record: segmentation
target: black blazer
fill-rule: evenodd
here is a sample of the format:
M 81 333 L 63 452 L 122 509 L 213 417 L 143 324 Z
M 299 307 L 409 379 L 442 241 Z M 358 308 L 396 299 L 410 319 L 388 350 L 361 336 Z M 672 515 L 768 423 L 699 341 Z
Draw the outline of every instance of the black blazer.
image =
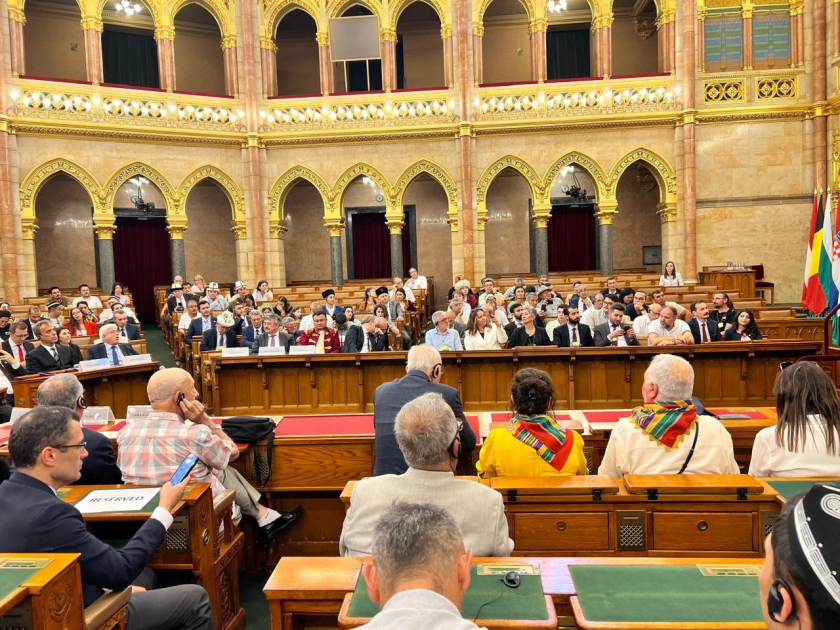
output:
M 476 437 L 466 420 L 459 396 L 458 390 L 443 384 L 431 382 L 426 374 L 418 370 L 411 370 L 402 378 L 380 385 L 374 393 L 374 417 L 376 462 L 373 476 L 404 473 L 408 468 L 395 437 L 395 420 L 397 414 L 405 404 L 429 392 L 440 393 L 454 412 L 456 419 L 462 422 L 460 433 L 462 453 L 470 452 L 476 447 Z
M 242 334 L 242 340 L 241 345 L 244 347 L 251 347 L 258 336 L 265 332 L 263 327 L 261 327 L 258 333 L 251 324 L 242 329 L 241 336 Z M 280 332 L 284 332 L 282 329 Z
M 128 340 L 138 340 L 141 338 L 139 328 L 135 325 L 129 322 L 125 327 L 126 336 Z
M 87 351 L 87 357 L 89 360 L 94 359 L 110 358 L 107 355 L 107 345 L 103 343 L 92 345 Z M 119 343 L 118 346 L 124 356 L 137 355 L 138 353 L 129 343 Z
M 51 372 L 73 367 L 72 358 L 72 353 L 70 348 L 55 344 L 59 357 L 58 363 L 49 351 L 44 346 L 39 346 L 26 354 L 27 370 L 27 374 L 35 374 L 43 372 Z
M 72 365 L 77 365 L 83 360 L 81 350 L 77 344 L 70 342 L 68 347 L 71 352 L 71 359 Z
M 0 484 L 9 479 L 10 475 L 10 468 L 8 463 L 4 457 L 0 457 Z
M 88 456 L 83 460 L 80 479 L 70 485 L 99 485 L 122 484 L 122 474 L 117 464 L 113 448 L 108 437 L 94 430 L 82 427 Z
M 216 326 L 203 333 L 200 347 L 200 351 L 214 351 L 217 349 L 218 341 L 218 332 Z M 227 330 L 225 337 L 226 337 L 225 346 L 230 348 L 237 347 L 236 333 L 235 333 L 232 328 Z
M 170 314 L 174 313 L 177 304 L 177 300 L 174 295 L 170 295 L 167 300 L 167 304 L 168 308 Z M 198 300 L 199 298 L 191 294 L 183 294 L 184 305 L 191 300 Z
M 195 336 L 203 336 L 203 318 L 199 315 L 191 321 L 189 326 L 185 334 L 185 340 L 187 345 L 191 345 L 192 339 Z M 216 321 L 217 317 L 211 316 L 211 328 L 215 328 Z
M 732 327 L 725 332 L 723 337 L 724 341 L 741 341 L 741 335 L 736 332 L 736 327 Z M 762 339 L 762 335 L 760 330 L 756 329 L 756 332 L 750 336 L 752 340 L 757 340 Z
M 34 333 L 33 326 L 34 325 L 28 317 L 22 321 L 26 324 L 28 331 L 28 339 L 33 340 L 36 338 Z M 45 321 L 46 318 L 42 318 L 38 321 Z
M 553 332 L 553 343 L 558 347 L 571 347 L 571 341 L 569 331 L 567 325 L 558 325 Z M 587 325 L 578 323 L 577 325 L 578 333 L 578 341 L 582 347 L 590 347 L 595 345 L 590 329 Z
M 235 325 L 229 329 L 234 332 L 234 336 L 243 334 L 243 330 L 248 326 L 246 318 L 240 318 L 235 320 Z
M 594 341 L 594 345 L 602 347 L 611 346 L 612 341 L 608 338 L 612 330 L 611 324 L 600 324 L 594 328 L 593 335 Z M 626 339 L 627 345 L 635 346 L 639 345 L 638 337 L 634 336 L 632 339 L 628 337 Z
M 131 585 L 143 570 L 165 538 L 165 529 L 162 523 L 153 519 L 147 520 L 121 550 L 105 544 L 88 532 L 81 514 L 72 506 L 58 498 L 50 487 L 40 481 L 21 472 L 15 472 L 8 481 L 0 485 L 0 551 L 14 553 L 81 553 L 80 564 L 85 607 L 103 595 L 103 589 L 120 591 Z
M 722 341 L 721 333 L 716 322 L 715 322 L 710 318 L 707 320 L 708 342 Z M 700 327 L 698 320 L 693 318 L 687 322 L 693 336 L 695 344 L 701 344 L 702 342 Z
M 524 326 L 516 329 L 509 337 L 508 344 L 508 348 L 518 347 L 531 345 L 528 335 Z M 535 332 L 533 341 L 533 345 L 538 346 L 551 346 L 552 344 L 546 332 L 544 327 L 535 326 Z
M 259 354 L 259 347 L 269 347 L 270 335 L 265 332 L 257 337 L 250 345 L 250 354 L 254 355 Z M 287 354 L 289 353 L 289 349 L 292 344 L 292 337 L 282 330 L 277 331 L 277 343 L 281 346 L 285 348 Z
M 342 349 L 342 353 L 359 353 L 366 342 L 366 333 L 361 325 L 357 326 L 354 325 L 347 331 Z M 376 335 L 372 335 L 373 343 L 373 352 L 386 351 L 388 348 L 388 339 L 387 335 Z
M 13 369 L 9 363 L 3 362 L 4 365 L 9 372 L 14 376 L 23 376 L 27 374 L 26 368 L 21 365 L 16 369 Z M 17 359 L 16 353 L 13 353 L 11 346 L 8 340 L 2 342 L 2 349 L 12 355 Z M 25 341 L 23 345 L 25 353 L 25 358 L 35 347 L 30 341 Z

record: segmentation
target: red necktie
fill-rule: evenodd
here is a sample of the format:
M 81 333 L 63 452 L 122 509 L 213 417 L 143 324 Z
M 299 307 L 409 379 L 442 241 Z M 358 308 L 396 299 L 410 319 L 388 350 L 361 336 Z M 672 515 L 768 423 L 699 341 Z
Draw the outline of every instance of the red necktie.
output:
M 577 343 L 578 339 L 577 338 L 576 331 L 576 327 L 573 327 L 572 330 L 572 343 Z
M 25 360 L 21 344 L 17 346 L 18 352 L 18 356 L 19 360 L 21 363 Z
M 707 335 L 706 324 L 702 322 L 701 326 L 702 334 L 702 342 L 705 343 L 709 342 L 708 336 Z
M 270 339 L 270 347 L 274 347 L 275 345 L 275 337 L 273 334 Z

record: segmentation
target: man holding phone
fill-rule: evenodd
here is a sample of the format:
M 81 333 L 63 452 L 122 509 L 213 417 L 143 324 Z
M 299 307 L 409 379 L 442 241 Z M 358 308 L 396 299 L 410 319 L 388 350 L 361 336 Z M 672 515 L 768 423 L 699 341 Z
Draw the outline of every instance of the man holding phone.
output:
M 99 540 L 88 531 L 78 509 L 56 497 L 58 489 L 77 480 L 87 452 L 79 417 L 72 410 L 62 407 L 38 406 L 23 416 L 14 426 L 10 437 L 9 450 L 17 470 L 8 481 L 0 485 L 0 551 L 12 553 L 33 553 L 48 552 L 79 553 L 85 607 L 89 606 L 103 595 L 106 589 L 120 591 L 132 585 L 132 596 L 127 608 L 127 630 L 162 630 L 167 629 L 212 630 L 213 622 L 209 599 L 203 587 L 190 584 L 148 591 L 132 584 L 140 578 L 147 564 L 165 540 L 166 532 L 173 522 L 173 512 L 181 499 L 187 480 L 175 486 L 165 482 L 160 489 L 159 506 L 120 551 Z
M 260 538 L 266 543 L 299 518 L 303 510 L 299 507 L 292 512 L 280 513 L 259 503 L 261 496 L 229 463 L 239 458 L 239 451 L 232 439 L 205 412 L 204 406 L 197 400 L 198 395 L 191 374 L 179 368 L 169 368 L 157 372 L 150 378 L 147 389 L 152 411 L 147 419 L 133 422 L 118 433 L 118 460 L 125 482 L 142 485 L 160 485 L 170 478 L 188 453 L 196 454 L 198 461 L 190 476 L 193 481 L 210 484 L 215 496 L 225 488 L 236 491 L 234 519 L 238 521 L 242 513 L 257 520 Z

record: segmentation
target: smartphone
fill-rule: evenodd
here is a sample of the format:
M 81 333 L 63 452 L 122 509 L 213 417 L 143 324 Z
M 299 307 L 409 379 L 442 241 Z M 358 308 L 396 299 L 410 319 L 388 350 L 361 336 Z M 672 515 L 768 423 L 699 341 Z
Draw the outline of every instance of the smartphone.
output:
M 178 484 L 188 477 L 192 470 L 198 462 L 198 456 L 191 454 L 186 456 L 169 480 L 173 486 Z

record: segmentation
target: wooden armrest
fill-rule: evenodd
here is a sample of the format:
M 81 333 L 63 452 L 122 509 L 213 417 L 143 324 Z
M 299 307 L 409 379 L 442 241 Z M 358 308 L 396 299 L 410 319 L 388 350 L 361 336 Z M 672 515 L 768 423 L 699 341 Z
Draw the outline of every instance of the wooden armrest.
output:
M 109 593 L 101 597 L 84 610 L 86 630 L 97 630 L 104 625 L 122 609 L 126 607 L 132 595 L 132 589 L 129 587 L 122 591 Z
M 214 514 L 217 516 L 221 515 L 225 510 L 230 508 L 234 501 L 236 494 L 235 490 L 226 490 L 214 498 Z

